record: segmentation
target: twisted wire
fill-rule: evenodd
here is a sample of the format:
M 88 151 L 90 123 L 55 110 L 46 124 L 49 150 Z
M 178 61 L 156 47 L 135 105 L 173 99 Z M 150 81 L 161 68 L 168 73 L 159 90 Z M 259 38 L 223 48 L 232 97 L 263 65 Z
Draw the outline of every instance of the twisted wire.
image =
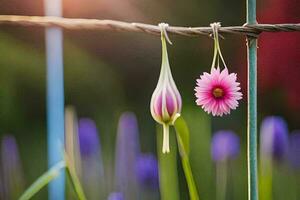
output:
M 161 30 L 159 26 L 155 25 L 140 23 L 130 23 L 121 21 L 111 20 L 88 19 L 74 18 L 67 18 L 47 16 L 31 16 L 9 15 L 0 15 L 0 24 L 18 25 L 25 26 L 32 26 L 49 27 L 53 26 L 71 30 L 105 30 L 116 31 L 139 32 L 146 33 L 154 35 L 160 35 Z M 296 23 L 294 24 L 263 24 L 236 26 L 221 27 L 218 29 L 219 33 L 232 34 L 242 35 L 250 37 L 257 37 L 260 33 L 265 32 L 289 32 L 300 31 L 300 23 Z M 189 27 L 173 26 L 169 26 L 166 30 L 169 34 L 179 35 L 191 37 L 196 36 L 203 35 L 210 36 L 213 32 L 211 27 Z

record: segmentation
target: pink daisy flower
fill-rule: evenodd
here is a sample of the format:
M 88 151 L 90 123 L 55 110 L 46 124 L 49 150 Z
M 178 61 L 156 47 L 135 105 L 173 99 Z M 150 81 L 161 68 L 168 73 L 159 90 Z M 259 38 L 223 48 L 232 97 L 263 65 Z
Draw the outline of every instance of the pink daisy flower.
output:
M 196 101 L 197 105 L 201 106 L 208 114 L 212 113 L 213 116 L 223 116 L 223 114 L 229 114 L 231 109 L 236 109 L 238 106 L 238 100 L 242 99 L 242 94 L 240 91 L 241 88 L 238 86 L 241 84 L 236 81 L 237 77 L 236 78 L 236 73 L 228 73 L 228 69 L 225 67 L 221 72 L 219 66 L 217 69 L 213 67 L 210 74 L 205 72 L 200 77 L 200 79 L 197 79 L 197 85 L 194 90 L 196 91 L 195 95 L 197 99 Z

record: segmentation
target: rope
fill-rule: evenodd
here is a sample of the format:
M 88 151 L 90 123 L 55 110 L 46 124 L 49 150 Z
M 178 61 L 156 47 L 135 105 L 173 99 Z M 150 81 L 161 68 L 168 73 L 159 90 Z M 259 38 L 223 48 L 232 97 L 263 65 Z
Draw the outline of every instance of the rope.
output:
M 139 32 L 146 33 L 159 36 L 161 31 L 159 26 L 141 23 L 130 23 L 121 21 L 111 20 L 86 19 L 74 18 L 66 18 L 46 16 L 29 16 L 7 15 L 0 15 L 0 24 L 5 24 L 27 26 L 34 26 L 49 27 L 53 26 L 71 30 L 107 30 L 116 31 Z M 287 32 L 300 31 L 300 22 L 295 24 L 262 24 L 237 26 L 221 27 L 218 29 L 219 33 L 226 33 L 231 34 L 244 35 L 250 37 L 257 37 L 260 33 L 265 32 Z M 213 32 L 211 27 L 187 27 L 173 26 L 169 26 L 166 30 L 169 34 L 180 35 L 189 37 L 203 35 L 210 36 Z

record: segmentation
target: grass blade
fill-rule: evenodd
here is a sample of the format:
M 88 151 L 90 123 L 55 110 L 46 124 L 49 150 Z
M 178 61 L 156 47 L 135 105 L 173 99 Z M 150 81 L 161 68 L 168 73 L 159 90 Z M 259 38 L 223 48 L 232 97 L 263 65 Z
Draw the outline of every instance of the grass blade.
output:
M 65 156 L 66 166 L 67 174 L 70 179 L 75 192 L 79 200 L 86 200 L 86 198 L 83 190 L 78 177 L 76 173 L 75 168 L 76 167 L 72 166 L 66 153 L 65 152 Z
M 179 151 L 180 152 L 181 160 L 183 167 L 184 172 L 188 186 L 190 197 L 191 200 L 199 200 L 199 197 L 196 186 L 193 176 L 189 160 L 189 130 L 185 121 L 182 117 L 178 117 L 174 124 L 176 132 L 177 139 Z
M 59 176 L 61 170 L 65 168 L 66 166 L 65 162 L 63 161 L 61 161 L 48 170 L 48 171 L 41 176 L 25 191 L 19 199 L 20 200 L 27 200 L 31 198 L 44 187 L 50 182 L 54 179 Z

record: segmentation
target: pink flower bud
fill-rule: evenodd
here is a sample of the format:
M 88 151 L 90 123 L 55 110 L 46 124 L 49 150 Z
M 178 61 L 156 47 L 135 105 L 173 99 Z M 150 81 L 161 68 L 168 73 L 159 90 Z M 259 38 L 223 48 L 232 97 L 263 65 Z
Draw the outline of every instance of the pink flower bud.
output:
M 153 93 L 151 100 L 151 112 L 152 116 L 155 120 L 156 121 L 161 124 L 170 124 L 174 121 L 174 117 L 178 114 L 180 114 L 182 105 L 181 98 L 181 97 L 172 77 L 171 75 L 171 80 L 163 81 L 166 83 L 161 85 L 158 84 L 154 92 Z
M 163 125 L 164 129 L 163 149 L 163 153 L 169 152 L 169 125 L 172 125 L 173 123 L 180 114 L 182 105 L 182 102 L 180 94 L 176 86 L 172 76 L 169 64 L 166 45 L 165 39 L 162 34 L 162 62 L 160 74 L 159 78 L 158 83 L 152 95 L 150 107 L 152 116 L 154 120 Z

